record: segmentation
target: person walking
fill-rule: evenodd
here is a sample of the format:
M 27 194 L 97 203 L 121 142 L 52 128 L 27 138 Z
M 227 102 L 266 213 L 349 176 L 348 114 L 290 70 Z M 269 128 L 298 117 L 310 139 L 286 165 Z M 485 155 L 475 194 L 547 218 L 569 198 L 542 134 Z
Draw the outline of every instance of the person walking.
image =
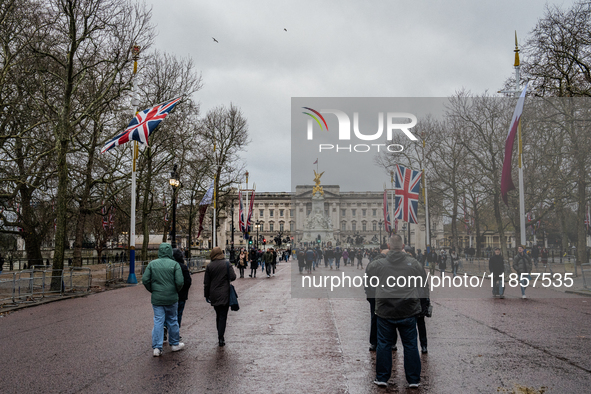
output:
M 206 267 L 204 278 L 204 294 L 206 301 L 214 307 L 216 314 L 216 324 L 218 335 L 219 347 L 225 346 L 225 334 L 230 298 L 230 282 L 236 280 L 236 275 L 234 269 L 224 257 L 221 248 L 216 247 L 211 250 L 210 258 L 211 262 Z
M 395 234 L 390 237 L 388 244 L 389 250 L 386 256 L 373 261 L 368 266 L 366 271 L 368 276 L 379 278 L 379 283 L 387 283 L 388 278 L 394 277 L 398 278 L 405 277 L 406 286 L 379 286 L 375 287 L 377 326 L 376 372 L 375 384 L 379 386 L 387 386 L 392 373 L 392 347 L 397 337 L 396 330 L 398 330 L 404 349 L 404 367 L 406 379 L 410 387 L 414 388 L 420 386 L 421 362 L 417 344 L 417 317 L 422 311 L 420 298 L 428 298 L 428 288 L 419 283 L 411 281 L 410 278 L 421 277 L 421 281 L 426 281 L 426 273 L 419 263 L 415 259 L 403 252 L 404 246 L 400 235 Z
M 547 248 L 543 247 L 540 252 L 541 263 L 543 264 L 544 268 L 547 266 L 548 262 L 549 252 Z
M 177 318 L 179 297 L 178 292 L 183 288 L 184 282 L 182 270 L 181 266 L 173 259 L 173 251 L 170 243 L 162 243 L 159 248 L 158 255 L 158 259 L 151 261 L 144 272 L 142 278 L 142 282 L 144 286 L 151 294 L 151 301 L 154 313 L 154 325 L 152 331 L 152 345 L 154 357 L 159 357 L 162 353 L 164 330 L 165 324 L 169 329 L 169 343 L 172 347 L 172 351 L 175 352 L 183 349 L 185 345 L 179 341 L 179 326 Z
M 271 276 L 271 271 L 273 263 L 273 249 L 271 248 L 267 250 L 266 250 L 262 257 L 263 263 L 266 267 L 266 273 L 268 278 L 272 277 Z M 273 277 L 274 275 L 274 268 L 273 270 Z
M 342 253 L 343 263 L 346 268 L 348 261 L 349 257 L 349 253 L 347 249 L 344 249 Z
M 301 275 L 303 271 L 306 266 L 305 257 L 305 255 L 303 251 L 302 250 L 298 250 L 297 255 L 297 257 L 299 272 Z
M 250 260 L 250 264 L 251 272 L 249 276 L 249 277 L 254 278 L 252 277 L 256 278 L 256 275 L 258 267 L 258 263 L 257 252 L 255 249 L 251 249 L 249 256 Z
M 459 265 L 459 257 L 455 250 L 453 249 L 451 249 L 450 254 L 450 259 L 453 277 L 455 277 L 457 274 L 458 269 Z
M 181 269 L 184 281 L 183 287 L 181 289 L 178 293 L 179 297 L 177 313 L 177 317 L 179 329 L 180 329 L 182 320 L 183 313 L 185 306 L 186 302 L 188 299 L 188 293 L 192 283 L 191 275 L 187 266 L 184 260 L 184 253 L 180 250 L 174 247 L 173 252 L 173 256 L 175 260 L 179 265 Z
M 504 284 L 502 280 L 501 281 L 501 276 L 504 272 L 504 261 L 500 248 L 496 247 L 493 254 L 489 260 L 489 270 L 493 275 L 492 291 L 493 297 L 499 296 L 500 298 L 504 298 Z
M 238 259 L 238 266 L 240 274 L 240 278 L 244 278 L 244 272 L 245 270 L 248 266 L 248 260 L 247 255 L 244 249 L 241 249 Z
M 538 265 L 538 261 L 540 253 L 540 250 L 537 244 L 535 245 L 533 245 L 531 252 L 531 257 L 536 268 L 537 270 Z
M 363 258 L 364 254 L 362 250 L 358 250 L 356 254 L 357 258 L 357 268 L 363 269 Z
M 332 248 L 328 248 L 325 252 L 324 259 L 325 257 L 325 265 L 327 260 L 328 260 L 328 265 L 330 266 L 330 270 L 334 269 L 333 268 L 334 252 L 334 251 Z
M 531 275 L 532 264 L 530 256 L 524 252 L 525 247 L 521 245 L 518 248 L 518 253 L 514 256 L 513 263 L 513 268 L 517 273 L 519 277 L 519 281 L 521 285 L 522 298 L 525 299 L 528 297 L 525 294 L 525 289 L 531 280 Z
M 340 262 L 342 255 L 342 250 L 338 247 L 337 247 L 334 252 L 335 266 L 336 270 L 340 270 Z
M 445 249 L 443 249 L 440 254 L 438 260 L 439 269 L 441 273 L 441 277 L 444 277 L 445 275 L 446 263 L 447 259 L 447 255 Z
M 308 248 L 305 253 L 306 265 L 306 269 L 308 274 L 310 274 L 313 268 L 314 261 L 315 257 L 315 255 L 314 251 L 309 248 Z
M 428 265 L 430 271 L 430 275 L 433 276 L 435 275 L 436 264 L 438 261 L 438 256 L 435 250 L 436 249 L 431 249 L 431 250 L 427 256 L 427 267 Z

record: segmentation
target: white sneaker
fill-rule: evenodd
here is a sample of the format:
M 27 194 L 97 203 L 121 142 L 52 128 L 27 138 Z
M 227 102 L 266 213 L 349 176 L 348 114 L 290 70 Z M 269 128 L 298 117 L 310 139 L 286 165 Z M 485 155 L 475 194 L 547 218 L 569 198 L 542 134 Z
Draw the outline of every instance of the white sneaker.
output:
M 182 350 L 185 346 L 185 344 L 181 342 L 180 341 L 178 345 L 173 345 L 172 347 L 172 351 L 174 352 Z
M 383 387 L 387 387 L 388 385 L 388 383 L 386 382 L 379 381 L 376 379 L 375 381 L 374 379 L 374 384 L 376 384 L 378 386 Z
M 268 278 L 270 278 L 270 275 L 267 275 Z
M 276 274 L 272 274 L 273 278 L 275 275 Z
M 412 383 L 414 384 L 409 384 L 409 388 L 418 388 L 420 385 L 420 383 Z
M 161 356 L 162 352 L 162 350 L 157 348 L 156 347 L 153 351 L 153 355 L 154 357 L 158 357 Z
M 522 299 L 526 299 L 528 297 L 525 295 L 526 294 L 522 295 Z

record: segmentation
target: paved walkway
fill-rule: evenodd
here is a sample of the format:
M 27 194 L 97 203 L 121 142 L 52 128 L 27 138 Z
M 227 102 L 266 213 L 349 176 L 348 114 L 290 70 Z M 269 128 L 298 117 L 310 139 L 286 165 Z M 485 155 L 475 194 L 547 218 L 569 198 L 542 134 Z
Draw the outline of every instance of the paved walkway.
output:
M 41 392 L 46 393 L 163 393 L 383 393 L 388 392 L 457 393 L 461 392 L 548 393 L 586 392 L 591 380 L 590 337 L 591 299 L 544 289 L 528 289 L 529 300 L 518 299 L 519 289 L 510 289 L 506 300 L 491 299 L 489 288 L 456 290 L 453 296 L 444 290 L 433 292 L 434 318 L 426 320 L 429 337 L 429 355 L 423 355 L 422 385 L 420 389 L 408 389 L 404 377 L 401 351 L 394 354 L 394 368 L 389 389 L 374 387 L 375 354 L 368 351 L 369 307 L 365 299 L 291 299 L 290 279 L 292 275 L 289 264 L 281 263 L 277 276 L 239 279 L 235 282 L 241 306 L 240 312 L 230 312 L 225 348 L 218 348 L 214 311 L 202 298 L 202 273 L 193 275 L 193 282 L 181 332 L 187 349 L 173 354 L 167 346 L 161 358 L 152 357 L 150 334 L 153 316 L 148 292 L 140 285 L 20 310 L 0 318 L 0 386 L 3 393 Z M 352 267 L 343 267 L 345 273 L 360 273 Z M 315 274 L 325 274 L 329 271 L 321 267 Z

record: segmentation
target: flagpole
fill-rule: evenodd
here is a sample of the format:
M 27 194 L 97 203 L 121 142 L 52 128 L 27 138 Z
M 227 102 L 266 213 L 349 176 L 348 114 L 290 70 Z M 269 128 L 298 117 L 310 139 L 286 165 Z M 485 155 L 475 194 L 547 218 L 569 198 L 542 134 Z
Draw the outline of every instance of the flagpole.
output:
M 130 238 L 129 239 L 129 255 L 130 259 L 129 272 L 127 283 L 134 284 L 138 283 L 135 273 L 135 246 L 136 236 L 135 231 L 136 209 L 136 164 L 138 153 L 138 143 L 134 139 L 132 151 L 132 163 L 131 186 Z M 134 65 L 133 72 L 132 103 L 134 115 L 137 115 L 139 102 L 137 84 L 137 62 L 139 57 L 140 47 L 135 45 L 132 50 Z
M 218 182 L 217 167 L 214 176 L 213 201 L 213 230 L 212 245 L 212 249 L 217 246 L 216 241 L 217 230 L 216 226 L 216 222 L 217 200 L 217 190 Z M 215 158 L 216 145 L 214 142 L 214 156 Z
M 246 180 L 246 187 L 245 191 L 246 191 L 245 195 L 246 203 L 245 207 L 249 211 L 248 198 L 248 181 L 249 173 L 247 170 L 245 174 Z M 248 212 L 247 210 L 247 214 L 245 216 L 245 222 L 243 218 L 243 224 L 245 229 L 248 234 L 248 238 L 250 241 L 250 233 L 248 227 Z M 253 242 L 253 246 L 254 248 L 254 244 Z M 249 243 L 246 244 L 249 245 Z M 244 207 L 243 210 L 244 212 Z M 257 241 L 258 243 L 258 238 Z
M 526 245 L 525 213 L 524 192 L 523 166 L 522 165 L 522 143 L 521 122 L 519 119 L 518 130 L 518 146 L 519 184 L 520 212 L 521 245 Z M 515 69 L 515 96 L 518 98 L 520 85 L 520 66 L 518 42 L 516 32 L 515 33 L 515 61 L 514 65 Z
M 426 253 L 430 252 L 430 230 L 429 219 L 428 200 L 428 196 L 426 176 L 424 166 L 422 170 L 423 185 L 423 189 L 425 204 L 425 211 L 426 227 L 425 225 L 426 233 Z M 423 148 L 422 152 L 423 160 L 423 166 L 425 162 L 425 144 L 424 133 L 422 133 L 422 142 Z

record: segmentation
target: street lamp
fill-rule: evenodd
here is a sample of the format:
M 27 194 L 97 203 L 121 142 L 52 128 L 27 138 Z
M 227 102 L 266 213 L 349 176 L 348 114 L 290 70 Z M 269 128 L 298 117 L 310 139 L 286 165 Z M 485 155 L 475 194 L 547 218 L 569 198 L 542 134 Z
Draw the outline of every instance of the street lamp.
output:
M 406 239 L 406 235 L 407 223 L 403 223 L 402 228 L 403 234 L 404 244 L 407 245 Z
M 169 181 L 170 184 L 173 189 L 173 194 L 172 217 L 172 223 L 171 240 L 171 244 L 173 248 L 177 248 L 176 239 L 176 214 L 177 194 L 177 190 L 181 185 L 177 171 L 177 165 L 175 164 L 171 173 Z
M 256 242 L 257 240 L 256 247 L 257 251 L 259 248 L 259 229 L 262 223 L 262 222 L 257 220 L 257 223 L 256 221 L 255 226 L 257 231 L 257 235 Z
M 378 223 L 380 234 L 379 243 L 380 247 L 380 249 L 383 242 L 382 237 L 382 227 L 384 223 L 384 220 L 382 219 L 380 219 Z

